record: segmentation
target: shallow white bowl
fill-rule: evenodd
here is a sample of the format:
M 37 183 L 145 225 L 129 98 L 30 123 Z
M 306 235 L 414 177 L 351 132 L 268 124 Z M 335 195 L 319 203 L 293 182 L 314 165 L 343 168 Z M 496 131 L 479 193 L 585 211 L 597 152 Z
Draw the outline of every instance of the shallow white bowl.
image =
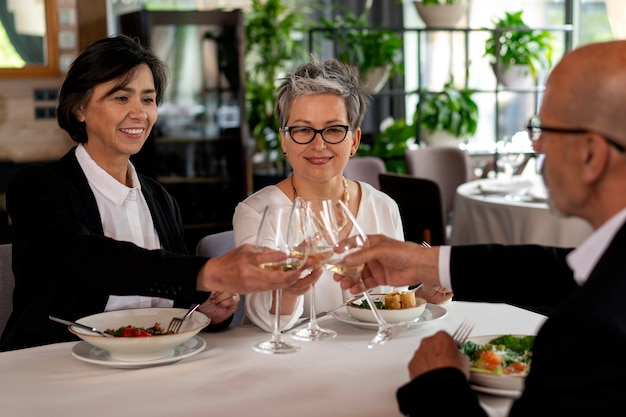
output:
M 491 374 L 482 372 L 472 371 L 470 373 L 470 382 L 483 386 L 496 389 L 505 390 L 520 391 L 524 388 L 525 376 L 503 375 Z M 467 340 L 482 345 L 501 335 L 488 335 L 484 336 L 471 337 Z M 514 335 L 518 337 L 523 335 Z
M 69 326 L 69 330 L 91 345 L 107 350 L 112 358 L 123 361 L 147 361 L 162 358 L 171 353 L 173 348 L 189 340 L 210 323 L 210 318 L 196 310 L 182 325 L 179 333 L 147 337 L 104 337 L 74 326 Z M 183 317 L 188 309 L 172 308 L 142 308 L 134 309 L 111 311 L 84 317 L 75 321 L 103 331 L 128 326 L 128 325 L 147 328 L 153 326 L 156 321 L 166 330 L 172 318 L 177 317 Z
M 390 310 L 384 309 L 379 310 L 383 318 L 389 323 L 409 322 L 416 319 L 421 316 L 425 309 L 427 303 L 425 299 L 416 296 L 417 307 Z M 356 306 L 354 304 L 360 304 L 364 297 L 346 304 L 347 311 L 350 316 L 359 321 L 376 323 L 374 315 L 370 309 Z M 374 301 L 383 301 L 385 294 L 370 294 Z

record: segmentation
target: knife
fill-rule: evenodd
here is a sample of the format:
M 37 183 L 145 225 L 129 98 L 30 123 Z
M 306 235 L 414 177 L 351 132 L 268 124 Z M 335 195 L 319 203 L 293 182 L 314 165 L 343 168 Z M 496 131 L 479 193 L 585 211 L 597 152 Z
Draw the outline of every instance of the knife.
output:
M 344 303 L 340 304 L 336 307 L 334 307 L 329 310 L 323 311 L 315 315 L 315 320 L 316 320 L 329 314 L 336 310 L 338 310 L 342 307 L 349 304 L 354 301 L 358 300 L 360 298 L 364 296 L 359 295 L 350 299 Z M 281 330 L 280 333 L 285 333 L 309 323 L 312 319 L 309 317 L 297 323 L 296 325 L 289 329 Z
M 113 335 L 100 331 L 96 328 L 84 325 L 80 323 L 75 322 L 66 320 L 49 315 L 49 319 L 70 326 L 75 326 L 89 331 L 95 333 L 102 335 L 100 336 L 109 337 L 114 337 Z

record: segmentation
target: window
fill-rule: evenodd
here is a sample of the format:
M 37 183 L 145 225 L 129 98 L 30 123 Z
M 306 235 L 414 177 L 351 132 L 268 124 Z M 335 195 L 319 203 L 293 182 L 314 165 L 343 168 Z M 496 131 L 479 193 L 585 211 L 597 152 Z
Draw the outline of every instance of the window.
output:
M 541 100 L 541 88 L 549 71 L 545 71 L 538 77 L 537 88 L 523 89 L 505 89 L 498 85 L 489 60 L 484 54 L 484 44 L 490 32 L 486 30 L 472 30 L 493 27 L 492 20 L 502 18 L 505 12 L 523 11 L 523 20 L 533 28 L 547 28 L 554 35 L 556 48 L 553 66 L 568 48 L 613 38 L 607 15 L 605 2 L 600 0 L 474 0 L 469 2 L 471 9 L 458 26 L 473 29 L 466 32 L 437 31 L 422 34 L 420 61 L 407 59 L 416 55 L 418 39 L 416 33 L 408 31 L 405 35 L 405 88 L 407 92 L 416 92 L 419 88 L 439 92 L 452 74 L 456 86 L 461 87 L 465 86 L 475 90 L 474 99 L 479 107 L 479 120 L 477 134 L 468 142 L 468 149 L 493 150 L 497 143 L 523 132 L 524 124 L 530 115 L 536 112 Z M 404 2 L 404 28 L 420 28 L 424 26 L 416 11 L 413 2 Z M 411 121 L 419 99 L 415 93 L 406 95 L 406 120 Z M 571 31 L 556 29 L 572 23 Z M 616 0 L 620 5 L 624 0 Z

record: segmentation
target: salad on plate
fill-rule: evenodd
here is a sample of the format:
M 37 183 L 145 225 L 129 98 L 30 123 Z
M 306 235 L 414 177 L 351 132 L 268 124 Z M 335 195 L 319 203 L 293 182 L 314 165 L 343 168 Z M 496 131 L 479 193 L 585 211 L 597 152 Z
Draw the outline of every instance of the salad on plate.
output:
M 530 369 L 532 358 L 532 349 L 535 339 L 535 335 L 508 335 L 472 337 L 460 347 L 460 351 L 470 359 L 470 381 L 481 386 L 500 389 L 521 391 L 525 378 Z

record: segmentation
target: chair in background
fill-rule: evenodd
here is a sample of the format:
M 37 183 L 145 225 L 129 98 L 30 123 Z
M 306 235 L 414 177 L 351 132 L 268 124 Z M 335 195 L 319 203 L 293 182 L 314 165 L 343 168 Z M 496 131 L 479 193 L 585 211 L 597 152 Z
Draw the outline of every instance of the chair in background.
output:
M 210 257 L 210 258 L 220 256 L 235 248 L 234 239 L 234 230 L 228 230 L 226 231 L 220 232 L 208 235 L 202 238 L 198 243 L 196 249 L 196 254 L 200 256 Z M 245 314 L 244 305 L 244 295 L 240 295 L 240 301 L 230 326 L 236 326 L 241 324 Z
M 0 335 L 3 331 L 13 308 L 12 299 L 15 282 L 14 276 L 12 270 L 12 244 L 1 244 L 0 247 Z
M 425 242 L 431 245 L 442 245 L 446 243 L 446 230 L 443 212 L 441 195 L 438 185 L 432 180 L 405 175 L 385 173 L 379 175 L 381 190 L 395 200 L 399 207 L 404 229 L 405 240 L 420 243 Z
M 381 158 L 373 156 L 364 156 L 362 157 L 356 157 L 350 158 L 344 170 L 344 176 L 349 179 L 366 182 L 378 189 L 380 189 L 378 174 L 387 172 L 384 162 Z
M 472 164 L 469 155 L 466 151 L 459 148 L 451 147 L 423 147 L 405 151 L 405 161 L 408 175 L 415 177 L 430 179 L 439 185 L 441 195 L 443 208 L 448 224 L 453 211 L 454 201 L 457 187 L 466 182 L 474 179 Z

